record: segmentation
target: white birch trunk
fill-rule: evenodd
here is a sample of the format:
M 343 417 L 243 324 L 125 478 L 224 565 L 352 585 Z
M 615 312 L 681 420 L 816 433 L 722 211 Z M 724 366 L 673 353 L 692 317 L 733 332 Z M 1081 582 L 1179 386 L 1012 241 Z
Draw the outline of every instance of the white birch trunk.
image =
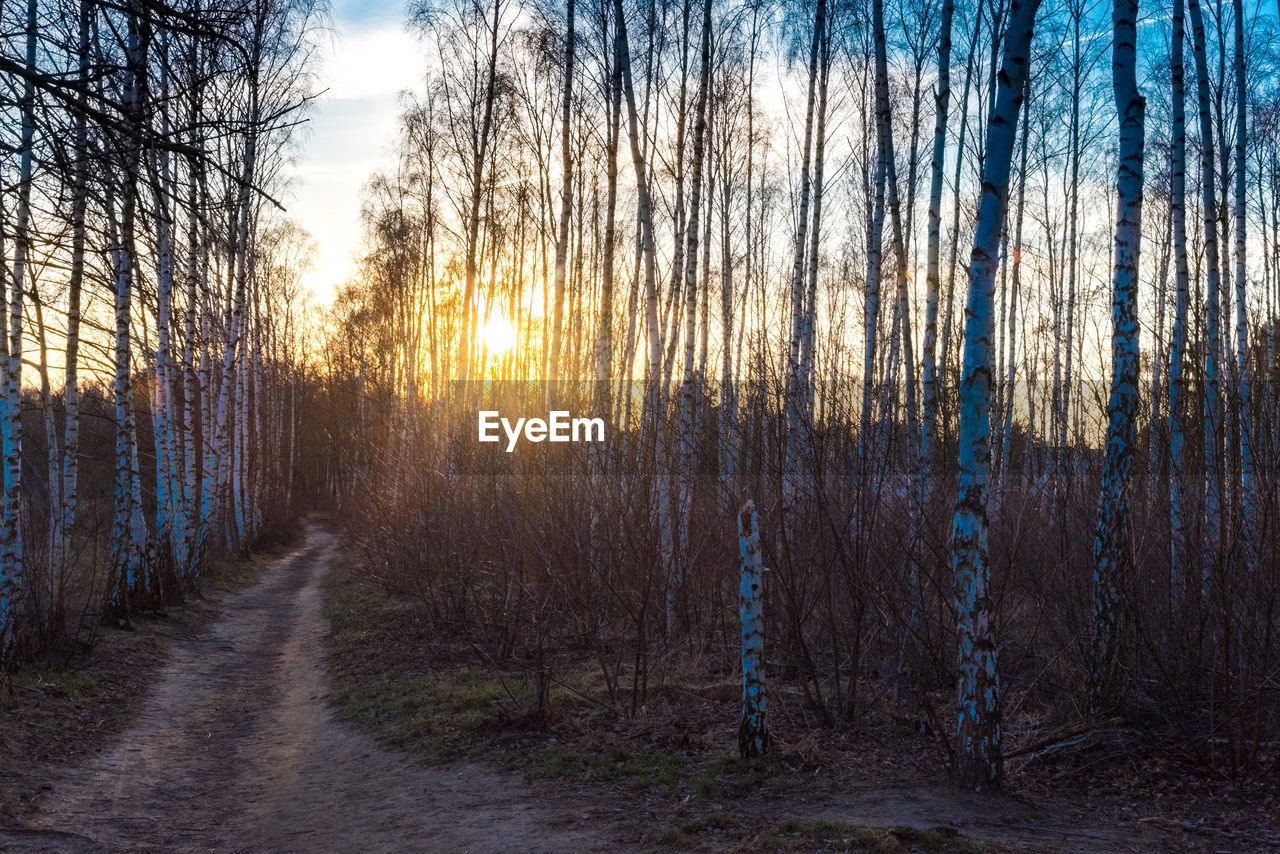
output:
M 128 598 L 135 590 L 137 569 L 133 511 L 133 423 L 130 325 L 132 292 L 136 254 L 134 243 L 135 215 L 141 154 L 141 139 L 146 80 L 146 41 L 139 16 L 131 11 L 128 21 L 128 81 L 125 98 L 128 126 L 124 155 L 124 176 L 120 228 L 115 256 L 115 370 L 114 389 L 116 424 L 115 455 L 115 508 L 111 540 L 112 574 L 107 611 L 108 618 L 118 626 L 128 626 Z
M 990 475 L 990 403 L 994 317 L 993 289 L 996 275 L 998 245 L 1006 213 L 1011 163 L 1038 0 L 1013 0 L 995 106 L 989 118 L 983 178 L 970 266 L 961 385 L 959 487 L 952 542 L 956 592 L 959 678 L 957 685 L 958 718 L 954 778 L 963 787 L 982 790 L 1001 786 L 1003 773 L 997 651 L 990 624 L 987 485 Z
M 1124 646 L 1128 610 L 1127 587 L 1133 564 L 1130 508 L 1137 429 L 1140 358 L 1137 293 L 1139 284 L 1144 166 L 1145 99 L 1138 92 L 1136 76 L 1136 40 L 1137 0 L 1114 0 L 1113 80 L 1119 124 L 1119 162 L 1116 182 L 1117 205 L 1112 304 L 1112 373 L 1105 457 L 1094 547 L 1094 658 L 1091 674 L 1090 707 L 1096 714 L 1111 708 L 1119 701 L 1122 689 Z
M 555 262 L 553 323 L 551 333 L 550 376 L 553 381 L 560 379 L 563 370 L 562 359 L 566 272 L 569 247 L 569 233 L 573 204 L 573 165 L 570 142 L 571 136 L 571 112 L 575 41 L 575 0 L 566 0 L 567 25 L 564 58 L 564 81 L 561 114 L 561 144 L 562 176 L 561 203 Z
M 1214 154 L 1215 150 L 1203 19 L 1200 0 L 1187 0 L 1192 24 L 1193 52 L 1196 66 L 1201 158 L 1201 198 L 1207 293 L 1204 377 L 1205 394 L 1203 427 L 1205 463 L 1204 545 L 1202 567 L 1202 593 L 1207 597 L 1213 569 L 1221 560 L 1223 497 L 1223 429 L 1220 365 L 1222 351 L 1221 330 L 1221 286 L 1219 261 Z
M 921 454 L 926 467 L 932 471 L 937 451 L 938 390 L 937 333 L 940 281 L 941 210 L 946 152 L 947 124 L 951 97 L 950 74 L 952 39 L 951 35 L 955 4 L 954 0 L 943 0 L 938 51 L 938 78 L 935 99 L 935 123 L 931 164 L 926 256 L 926 300 L 922 374 L 922 421 Z M 963 159 L 962 151 L 957 158 Z
M 786 400 L 788 433 L 785 445 L 782 488 L 782 535 L 785 540 L 795 535 L 792 515 L 795 511 L 798 471 L 805 443 L 803 438 L 807 429 L 802 354 L 807 313 L 805 267 L 812 190 L 811 175 L 812 151 L 816 105 L 820 83 L 820 60 L 827 29 L 827 0 L 817 0 L 809 54 L 807 103 L 799 184 L 798 210 L 794 237 L 790 292 L 791 327 L 786 374 Z
M 743 676 L 743 712 L 739 732 L 739 745 L 742 758 L 751 758 L 769 752 L 770 740 L 767 722 L 767 705 L 764 646 L 763 599 L 764 578 L 758 516 L 753 501 L 748 501 L 739 513 L 739 530 L 741 565 L 740 597 L 741 657 Z
M 24 81 L 21 102 L 21 120 L 17 210 L 15 218 L 15 246 L 8 301 L 8 344 L 4 375 L 5 403 L 0 428 L 4 461 L 3 518 L 0 528 L 0 662 L 7 661 L 13 641 L 14 628 L 25 584 L 21 534 L 21 401 L 23 300 L 26 292 L 32 239 L 30 228 L 34 154 L 35 86 L 29 77 Z M 25 38 L 26 68 L 34 73 L 36 67 L 37 0 L 28 0 Z
M 65 413 L 60 504 L 53 521 L 50 566 L 55 575 L 62 572 L 76 516 L 78 496 L 79 450 L 79 383 L 78 378 L 82 287 L 84 275 L 88 186 L 88 153 L 87 120 L 81 113 L 74 119 L 74 134 L 76 159 L 72 174 L 72 198 L 71 221 L 72 236 L 71 259 L 68 283 L 66 342 L 63 392 Z M 88 91 L 91 4 L 87 0 L 80 3 L 78 52 L 79 72 L 77 84 L 82 95 Z
M 1234 20 L 1235 138 L 1234 250 L 1235 280 L 1237 399 L 1236 403 L 1240 445 L 1242 528 L 1245 552 L 1251 574 L 1257 568 L 1260 558 L 1255 524 L 1259 514 L 1259 495 L 1251 412 L 1251 377 L 1247 301 L 1246 205 L 1247 149 L 1247 91 L 1243 0 L 1233 0 Z
M 696 463 L 696 400 L 700 381 L 695 360 L 697 328 L 699 246 L 707 130 L 707 108 L 711 76 L 711 2 L 705 0 L 701 42 L 701 59 L 698 94 L 695 100 L 695 123 L 691 169 L 692 179 L 686 230 L 685 267 L 683 271 L 685 313 L 684 336 L 684 373 L 681 396 L 680 470 L 677 486 L 677 509 L 679 528 L 672 533 L 679 541 L 679 552 L 668 555 L 671 561 L 667 568 L 667 632 L 673 635 L 677 630 L 676 609 L 690 554 L 689 544 L 694 470 Z
M 1184 58 L 1184 0 L 1173 0 L 1171 55 L 1172 113 L 1171 194 L 1170 211 L 1176 284 L 1176 301 L 1168 368 L 1168 420 L 1170 451 L 1170 584 L 1172 602 L 1177 605 L 1186 573 L 1189 516 L 1185 496 L 1186 479 L 1185 439 L 1183 426 L 1185 385 L 1184 370 L 1188 312 L 1190 296 L 1185 215 L 1186 165 L 1185 72 Z

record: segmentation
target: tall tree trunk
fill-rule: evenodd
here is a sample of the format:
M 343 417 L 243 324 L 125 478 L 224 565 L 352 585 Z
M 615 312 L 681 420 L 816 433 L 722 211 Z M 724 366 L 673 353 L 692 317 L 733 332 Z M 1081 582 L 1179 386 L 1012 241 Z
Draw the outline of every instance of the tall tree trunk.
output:
M 201 462 L 207 468 L 208 458 L 197 458 L 198 449 L 203 450 L 203 437 L 208 426 L 203 418 L 199 419 L 201 387 L 196 360 L 198 354 L 196 315 L 203 274 L 204 241 L 199 212 L 201 182 L 199 178 L 201 167 L 194 157 L 191 163 L 191 185 L 187 211 L 187 255 L 184 286 L 185 290 L 183 358 L 184 397 L 183 406 L 184 441 L 184 461 L 183 504 L 185 519 L 183 530 L 184 540 L 180 547 L 180 570 L 183 578 L 192 589 L 199 591 L 198 563 L 205 543 L 201 534 L 205 527 L 197 494 L 199 487 Z
M 655 252 L 652 212 L 653 208 L 644 153 L 641 146 L 639 119 L 637 113 L 625 16 L 622 0 L 612 0 L 616 22 L 615 51 L 621 71 L 622 90 L 627 105 L 629 146 L 636 175 L 637 193 L 637 218 L 640 235 L 641 258 L 644 274 L 645 314 L 647 334 L 646 403 L 650 434 L 654 435 L 662 430 L 662 421 L 658 387 L 661 376 L 661 336 L 658 314 L 658 297 L 656 285 Z
M 1259 561 L 1256 523 L 1259 512 L 1259 497 L 1251 415 L 1251 391 L 1247 299 L 1246 211 L 1247 145 L 1247 98 L 1243 0 L 1233 0 L 1234 20 L 1235 130 L 1235 156 L 1234 237 L 1237 385 L 1236 417 L 1239 427 L 1239 444 L 1241 471 L 1240 491 L 1242 510 L 1242 533 L 1246 556 L 1251 571 L 1256 568 Z
M 1185 214 L 1186 170 L 1185 68 L 1184 61 L 1184 0 L 1173 0 L 1171 56 L 1172 110 L 1172 153 L 1170 211 L 1176 282 L 1176 302 L 1168 369 L 1168 419 L 1170 450 L 1170 526 L 1171 594 L 1176 604 L 1185 578 L 1185 569 L 1188 557 L 1188 511 L 1185 492 L 1186 464 L 1185 438 L 1183 425 L 1185 388 L 1184 369 L 1188 310 L 1190 297 Z
M 26 583 L 21 535 L 21 476 L 22 464 L 21 431 L 22 323 L 24 294 L 28 285 L 32 238 L 30 225 L 34 159 L 35 89 L 32 77 L 26 77 L 22 88 L 17 212 L 15 219 L 15 246 L 8 303 L 8 344 L 4 380 L 5 403 L 1 430 L 4 462 L 3 522 L 0 526 L 0 663 L 7 660 L 12 648 L 13 634 L 23 588 Z M 36 72 L 37 22 L 37 1 L 28 0 L 25 27 L 25 67 L 31 75 Z
M 938 52 L 938 78 L 935 97 L 935 123 L 932 153 L 926 253 L 926 300 L 922 374 L 922 422 L 921 455 L 926 466 L 931 470 L 937 453 L 938 415 L 938 367 L 936 351 L 940 282 L 941 209 L 946 155 L 947 124 L 951 97 L 950 70 L 952 39 L 951 33 L 955 6 L 954 0 L 943 0 Z M 963 152 L 957 152 L 957 158 L 963 160 Z
M 1000 787 L 1003 778 L 997 650 L 991 631 L 989 579 L 987 483 L 990 475 L 990 403 L 994 317 L 993 298 L 1000 238 L 1006 214 L 1011 163 L 1038 0 L 1013 0 L 995 106 L 988 121 L 986 153 L 969 275 L 961 396 L 958 494 L 952 541 L 956 591 L 959 677 L 957 686 L 958 726 L 953 777 L 959 786 L 981 790 Z
M 233 549 L 239 548 L 240 527 L 235 508 L 237 492 L 234 488 L 237 456 L 235 452 L 236 429 L 239 425 L 239 376 L 244 370 L 242 357 L 247 317 L 247 293 L 249 285 L 251 257 L 249 242 L 251 215 L 251 190 L 257 170 L 258 123 L 260 112 L 256 77 L 250 84 L 249 129 L 246 136 L 241 175 L 233 215 L 234 240 L 229 275 L 229 297 L 227 329 L 222 360 L 221 382 L 216 409 L 214 435 L 214 463 L 212 467 L 212 486 L 207 490 L 204 526 L 214 521 L 221 522 L 224 544 Z
M 63 625 L 63 581 L 61 567 L 57 567 L 51 562 L 56 550 L 53 541 L 58 534 L 52 522 L 60 503 L 61 465 L 49 377 L 48 337 L 43 315 L 43 306 L 38 292 L 34 287 L 31 296 L 39 349 L 39 375 L 41 408 L 45 430 L 46 452 L 46 486 L 49 496 L 50 520 L 47 542 L 49 561 L 47 566 L 48 576 L 44 592 L 47 596 L 41 615 L 48 636 L 54 636 L 52 632 L 60 631 Z
M 782 491 L 783 536 L 792 537 L 791 514 L 795 508 L 797 470 L 801 453 L 801 436 L 806 428 L 803 401 L 801 354 L 806 313 L 806 292 L 805 265 L 811 201 L 811 170 L 814 124 L 821 76 L 819 61 L 827 27 L 827 0 L 817 0 L 809 54 L 806 113 L 798 193 L 798 207 L 792 251 L 792 267 L 790 285 L 791 326 L 786 377 L 786 397 L 788 436 L 784 452 L 785 456 Z
M 74 121 L 74 161 L 71 182 L 72 201 L 71 216 L 72 244 L 68 283 L 66 341 L 63 390 L 64 406 L 64 431 L 60 504 L 55 518 L 50 567 L 56 577 L 61 577 L 75 522 L 78 498 L 79 448 L 79 382 L 78 378 L 82 289 L 84 276 L 88 187 L 88 121 L 82 112 L 77 112 Z M 76 85 L 79 96 L 87 99 L 89 92 L 91 15 L 92 7 L 90 0 L 81 0 L 79 11 L 78 54 L 79 71 Z
M 1003 408 L 1003 433 L 998 472 L 998 501 L 1003 502 L 1009 468 L 1011 463 L 1014 402 L 1016 386 L 1017 314 L 1021 277 L 1023 247 L 1022 243 L 1030 130 L 1030 121 L 1023 123 L 1021 136 L 1018 187 L 1014 231 L 1014 250 L 1011 265 L 1011 281 L 1008 306 L 1006 375 Z M 1031 78 L 1028 70 L 1024 95 L 1024 108 L 1030 113 Z
M 922 604 L 921 590 L 915 552 L 919 539 L 927 488 L 919 444 L 919 434 L 907 273 L 909 263 L 907 255 L 897 174 L 889 91 L 887 52 L 882 0 L 872 0 L 873 36 L 875 59 L 875 91 L 877 126 L 877 145 L 887 169 L 886 179 L 896 274 L 895 325 L 901 345 L 907 412 L 909 495 L 910 524 L 906 545 L 906 572 L 911 592 L 910 617 L 900 650 L 899 663 L 903 662 L 910 639 L 914 635 Z
M 606 143 L 606 201 L 604 241 L 602 253 L 601 287 L 596 349 L 597 411 L 603 418 L 611 411 L 611 363 L 613 343 L 613 301 L 615 269 L 618 166 L 618 149 L 620 137 L 621 103 L 621 67 L 614 53 L 606 51 L 608 120 Z M 624 376 L 623 394 L 630 394 L 624 383 L 628 377 Z
M 667 568 L 667 633 L 676 632 L 676 606 L 691 551 L 689 547 L 693 477 L 696 464 L 696 442 L 695 405 L 700 378 L 695 360 L 696 354 L 699 247 L 707 131 L 707 110 L 711 77 L 711 0 L 704 0 L 699 87 L 695 105 L 695 124 L 691 168 L 692 172 L 685 240 L 686 248 L 683 273 L 685 316 L 684 343 L 684 373 L 681 397 L 681 435 L 680 446 L 681 468 L 677 489 L 677 511 L 679 524 L 680 554 L 671 556 L 673 562 Z
M 156 150 L 151 165 L 151 182 L 155 208 L 154 214 L 157 303 L 157 338 L 152 419 L 156 448 L 156 513 L 159 544 L 169 558 L 166 565 L 177 566 L 180 560 L 179 545 L 185 538 L 183 531 L 184 519 L 179 503 L 181 492 L 177 478 L 181 467 L 177 459 L 181 450 L 175 447 L 177 438 L 174 427 L 177 417 L 173 394 L 173 384 L 171 331 L 174 283 L 172 183 L 168 151 Z M 167 100 L 167 56 L 162 58 L 161 78 L 162 82 L 161 101 Z M 161 133 L 168 136 L 168 123 L 162 111 Z
M 811 222 L 808 228 L 808 257 L 805 266 L 805 291 L 801 333 L 800 363 L 798 368 L 799 386 L 805 422 L 803 436 L 812 432 L 814 383 L 813 379 L 816 343 L 816 304 L 822 229 L 822 217 L 825 182 L 825 152 L 831 49 L 830 31 L 833 25 L 832 16 L 828 13 L 826 25 L 828 31 L 823 34 L 819 59 L 818 98 L 814 141 L 811 199 Z
M 1137 0 L 1113 0 L 1113 81 L 1119 124 L 1119 160 L 1116 183 L 1117 206 L 1112 305 L 1112 374 L 1105 456 L 1094 547 L 1094 658 L 1091 676 L 1091 710 L 1098 714 L 1119 702 L 1122 688 L 1124 641 L 1128 607 L 1127 586 L 1133 563 L 1130 509 L 1137 428 L 1140 355 L 1137 299 L 1142 220 L 1145 100 L 1138 91 L 1136 77 L 1136 40 Z
M 482 118 L 475 144 L 466 221 L 466 249 L 462 314 L 459 330 L 458 369 L 457 380 L 468 383 L 475 369 L 472 362 L 477 312 L 474 305 L 478 281 L 478 263 L 485 166 L 492 134 L 497 87 L 497 67 L 500 39 L 500 17 L 503 0 L 494 0 L 488 60 L 486 70 Z M 564 204 L 572 204 L 571 196 L 566 189 Z
M 1214 156 L 1215 146 L 1212 120 L 1203 18 L 1200 0 L 1188 0 L 1188 9 L 1191 18 L 1194 60 L 1196 65 L 1201 158 L 1201 197 L 1207 295 L 1204 376 L 1204 395 L 1205 521 L 1202 569 L 1202 592 L 1208 593 L 1212 569 L 1221 561 L 1223 497 L 1223 429 L 1220 359 L 1222 353 L 1221 330 L 1221 285 L 1219 260 Z
M 141 154 L 141 140 L 145 100 L 148 35 L 145 14 L 131 4 L 128 16 L 127 83 L 125 102 L 128 126 L 123 155 L 123 195 L 118 246 L 115 253 L 115 377 L 114 388 L 116 423 L 115 459 L 115 509 L 111 539 L 112 569 L 107 616 L 117 626 L 129 625 L 127 597 L 135 587 L 136 549 L 133 540 L 133 465 L 131 345 L 130 334 L 131 302 L 136 254 L 134 243 L 135 215 Z
M 873 403 L 875 359 L 877 349 L 880 294 L 880 280 L 882 276 L 882 255 L 887 159 L 877 140 L 877 154 L 873 168 L 871 212 L 868 227 L 867 271 L 864 322 L 862 396 L 860 412 L 859 462 L 861 482 L 869 483 L 875 429 L 873 425 Z
M 721 367 L 718 436 L 722 477 L 725 484 L 726 495 L 732 498 L 732 480 L 737 473 L 738 450 L 737 445 L 737 391 L 734 373 L 734 335 L 735 317 L 734 294 L 734 263 L 731 236 L 731 213 L 733 209 L 729 144 L 731 138 L 727 132 L 722 135 L 722 153 L 720 231 L 720 262 L 721 284 L 720 302 L 721 332 Z
M 1065 326 L 1063 330 L 1063 361 L 1059 399 L 1057 432 L 1058 439 L 1055 445 L 1054 486 L 1059 502 L 1059 512 L 1064 514 L 1069 488 L 1072 482 L 1073 445 L 1075 437 L 1069 432 L 1075 377 L 1075 320 L 1078 284 L 1080 165 L 1081 145 L 1080 110 L 1083 83 L 1081 50 L 1082 42 L 1081 26 L 1085 8 L 1081 5 L 1072 8 L 1072 102 L 1069 132 L 1070 183 L 1068 189 L 1068 218 Z
M 571 152 L 571 115 L 575 41 L 575 0 L 566 0 L 567 22 L 564 59 L 564 81 L 561 111 L 561 151 L 562 169 L 561 206 L 556 250 L 550 375 L 553 381 L 561 378 L 563 369 L 562 358 L 566 269 L 569 244 L 570 222 L 573 205 L 573 164 Z

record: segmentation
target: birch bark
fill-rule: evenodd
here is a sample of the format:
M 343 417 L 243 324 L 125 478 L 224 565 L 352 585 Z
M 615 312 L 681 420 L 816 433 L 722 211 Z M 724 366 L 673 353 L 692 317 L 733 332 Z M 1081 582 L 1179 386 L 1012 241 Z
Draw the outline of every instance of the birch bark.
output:
M 561 205 L 555 263 L 554 296 L 550 375 L 553 382 L 561 377 L 566 273 L 569 244 L 569 233 L 573 204 L 573 163 L 571 151 L 571 113 L 574 67 L 575 35 L 575 0 L 567 0 L 566 5 L 567 22 L 564 58 L 564 81 L 561 111 L 561 142 L 562 170 Z
M 741 565 L 740 597 L 741 651 L 743 678 L 743 713 L 739 731 L 739 748 L 744 759 L 768 753 L 770 742 L 766 715 L 767 707 L 764 651 L 763 597 L 763 566 L 757 514 L 754 502 L 748 501 L 739 514 L 739 530 Z
M 1215 143 L 1213 130 L 1203 17 L 1200 0 L 1187 0 L 1191 19 L 1194 61 L 1196 66 L 1201 158 L 1201 199 L 1207 294 L 1204 366 L 1204 409 L 1203 428 L 1205 463 L 1204 545 L 1202 573 L 1202 592 L 1207 595 L 1211 579 L 1211 568 L 1218 564 L 1221 554 L 1223 499 L 1223 428 L 1220 365 L 1222 351 L 1221 330 L 1221 287 L 1217 221 L 1218 217 L 1214 159 Z
M 943 191 L 947 128 L 951 95 L 950 70 L 952 39 L 951 35 L 955 4 L 954 0 L 943 0 L 938 52 L 938 79 L 935 97 L 935 121 L 931 167 L 926 256 L 926 300 L 922 376 L 922 423 L 921 454 L 927 468 L 932 469 L 936 455 L 938 399 L 937 327 L 940 285 L 941 206 Z M 956 156 L 962 160 L 963 151 Z
M 1091 710 L 1097 714 L 1114 706 L 1121 699 L 1124 645 L 1128 606 L 1126 586 L 1133 566 L 1130 509 L 1137 430 L 1140 353 L 1137 300 L 1142 221 L 1145 99 L 1138 92 L 1136 76 L 1136 24 L 1139 0 L 1113 0 L 1113 81 L 1119 124 L 1119 161 L 1116 181 L 1117 201 L 1112 304 L 1112 373 L 1105 455 L 1094 548 L 1094 657 L 1090 693 Z
M 981 790 L 1000 787 L 1003 775 L 999 691 L 996 647 L 991 630 L 989 577 L 987 484 L 990 474 L 990 398 L 992 379 L 992 336 L 994 329 L 994 285 L 998 260 L 998 245 L 1005 217 L 1015 133 L 1022 104 L 1025 78 L 1038 0 L 1013 0 L 995 104 L 989 119 L 982 185 L 969 272 L 960 409 L 959 486 L 952 541 L 956 593 L 959 679 L 957 684 L 958 722 L 953 777 L 959 786 Z
M 1186 168 L 1185 69 L 1184 60 L 1184 0 L 1173 0 L 1171 56 L 1172 120 L 1171 140 L 1172 154 L 1170 211 L 1176 283 L 1176 300 L 1168 372 L 1168 422 L 1170 441 L 1170 525 L 1171 595 L 1176 605 L 1186 575 L 1188 514 L 1186 504 L 1186 456 L 1183 416 L 1185 389 L 1184 367 L 1189 299 L 1190 295 L 1185 214 Z
M 1247 148 L 1247 91 L 1243 0 L 1233 0 L 1234 26 L 1235 130 L 1234 256 L 1236 329 L 1237 411 L 1241 472 L 1242 533 L 1246 557 L 1251 571 L 1257 568 L 1259 558 L 1255 524 L 1259 511 L 1259 499 L 1251 409 L 1251 377 L 1250 373 L 1247 298 L 1246 208 Z

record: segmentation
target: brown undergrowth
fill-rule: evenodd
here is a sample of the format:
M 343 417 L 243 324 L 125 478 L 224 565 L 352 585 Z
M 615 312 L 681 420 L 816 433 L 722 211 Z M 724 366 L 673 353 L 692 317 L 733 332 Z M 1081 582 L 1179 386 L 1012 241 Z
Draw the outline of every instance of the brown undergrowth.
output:
M 36 799 L 47 786 L 51 770 L 103 749 L 132 722 L 143 705 L 153 676 L 166 659 L 172 640 L 194 635 L 217 616 L 223 596 L 252 585 L 264 566 L 296 539 L 296 531 L 263 544 L 261 550 L 246 558 L 211 560 L 203 573 L 203 595 L 187 597 L 181 605 L 135 615 L 130 632 L 101 628 L 72 652 L 46 656 L 20 664 L 0 688 L 0 825 L 16 825 L 33 812 Z
M 631 714 L 625 697 L 609 696 L 588 651 L 555 651 L 539 662 L 494 661 L 464 639 L 439 637 L 415 599 L 390 595 L 344 555 L 326 581 L 332 704 L 341 717 L 432 764 L 479 759 L 554 785 L 577 788 L 594 803 L 605 803 L 637 844 L 657 849 L 704 850 L 1068 851 L 1266 850 L 1280 839 L 1253 793 L 1203 789 L 1198 797 L 1191 783 L 1173 783 L 1137 751 L 1114 756 L 1116 734 L 1103 733 L 1066 748 L 1018 752 L 1010 761 L 1012 796 L 990 797 L 956 793 L 946 785 L 939 738 L 881 708 L 868 708 L 855 721 L 823 726 L 789 684 L 772 685 L 770 714 L 775 753 L 765 761 L 747 762 L 736 757 L 737 686 L 731 675 L 708 672 L 692 654 L 673 658 L 651 672 L 648 702 Z

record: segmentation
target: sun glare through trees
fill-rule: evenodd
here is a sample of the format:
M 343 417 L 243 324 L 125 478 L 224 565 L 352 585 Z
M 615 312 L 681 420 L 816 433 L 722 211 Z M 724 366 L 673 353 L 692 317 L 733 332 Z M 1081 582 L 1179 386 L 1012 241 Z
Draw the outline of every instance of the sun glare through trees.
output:
M 0 6 L 0 246 L 5 350 L 0 365 L 0 848 L 208 851 L 985 850 L 1280 850 L 1280 4 L 1268 0 L 612 0 L 172 0 L 12 0 Z
M 482 347 L 497 356 L 506 356 L 516 345 L 517 338 L 516 332 L 510 321 L 501 316 L 495 316 L 487 319 L 483 323 L 480 335 Z

